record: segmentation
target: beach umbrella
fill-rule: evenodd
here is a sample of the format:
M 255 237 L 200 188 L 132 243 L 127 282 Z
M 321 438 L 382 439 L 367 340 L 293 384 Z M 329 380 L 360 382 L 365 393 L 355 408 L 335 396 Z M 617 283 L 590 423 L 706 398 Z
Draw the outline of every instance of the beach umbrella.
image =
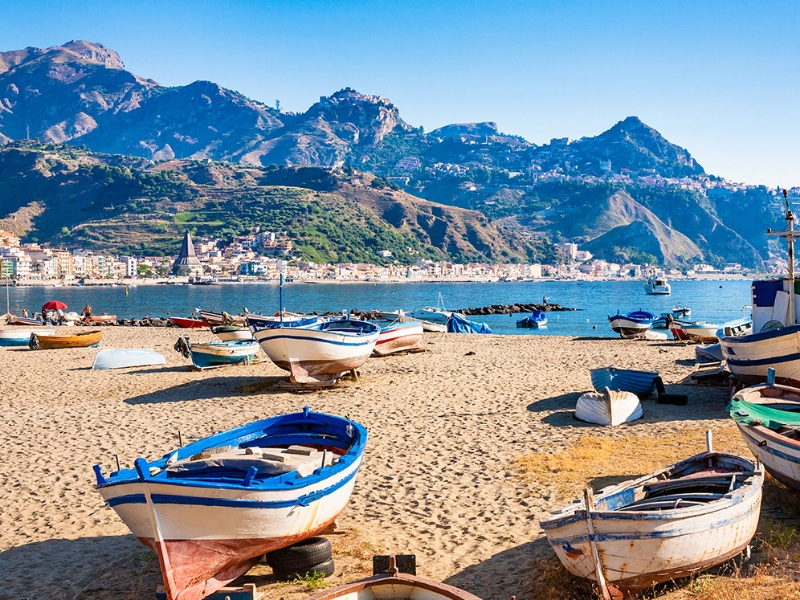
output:
M 67 308 L 67 305 L 62 302 L 54 300 L 52 300 L 45 303 L 42 307 L 42 312 L 50 310 L 54 311 L 59 309 L 63 310 Z

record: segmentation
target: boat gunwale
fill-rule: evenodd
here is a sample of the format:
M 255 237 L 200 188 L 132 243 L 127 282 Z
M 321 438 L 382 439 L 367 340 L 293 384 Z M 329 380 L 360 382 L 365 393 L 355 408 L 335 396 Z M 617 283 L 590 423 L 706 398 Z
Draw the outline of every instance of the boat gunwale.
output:
M 367 589 L 372 587 L 397 585 L 402 586 L 420 587 L 428 591 L 436 593 L 451 600 L 482 600 L 465 590 L 450 585 L 414 575 L 399 572 L 393 575 L 382 573 L 364 579 L 321 591 L 307 598 L 306 600 L 330 600 Z

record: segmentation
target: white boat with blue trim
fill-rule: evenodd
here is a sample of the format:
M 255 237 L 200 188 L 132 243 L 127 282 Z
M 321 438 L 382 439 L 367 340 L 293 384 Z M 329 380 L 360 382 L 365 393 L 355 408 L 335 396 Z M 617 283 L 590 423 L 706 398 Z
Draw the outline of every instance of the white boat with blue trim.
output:
M 92 368 L 94 370 L 104 370 L 133 367 L 162 365 L 166 363 L 165 356 L 151 349 L 102 349 L 95 356 Z
M 655 315 L 646 311 L 638 310 L 623 315 L 618 311 L 617 315 L 608 315 L 609 323 L 613 331 L 620 334 L 622 338 L 631 338 L 643 336 L 645 332 L 651 327 L 655 319 Z
M 800 389 L 778 384 L 771 385 L 763 384 L 741 390 L 735 394 L 727 408 L 749 449 L 771 475 L 785 485 L 796 490 L 800 490 Z
M 192 342 L 186 337 L 180 337 L 173 348 L 187 358 L 191 358 L 193 366 L 198 369 L 202 369 L 233 365 L 247 365 L 253 363 L 260 345 L 254 340 L 233 340 L 222 342 L 210 342 L 206 343 Z
M 649 475 L 601 490 L 596 497 L 589 488 L 584 497 L 539 522 L 552 547 L 565 567 L 574 575 L 595 580 L 608 598 L 609 591 L 631 595 L 663 581 L 684 577 L 722 563 L 745 550 L 756 531 L 760 512 L 764 471 L 752 461 L 740 456 L 715 452 L 709 450 Z
M 794 242 L 798 235 L 793 226 L 794 217 L 788 203 L 787 194 L 785 189 L 787 232 L 767 232 L 786 239 L 788 244 L 788 278 L 756 281 L 751 284 L 752 333 L 748 335 L 728 336 L 719 338 L 723 356 L 731 373 L 741 383 L 747 385 L 766 381 L 769 368 L 775 369 L 777 382 L 800 387 L 800 331 L 797 296 L 794 268 Z
M 11 327 L 11 328 L 0 330 L 0 346 L 28 346 L 32 332 L 36 334 L 40 337 L 48 335 L 53 333 L 53 328 L 33 328 Z
M 302 413 L 280 415 L 221 433 L 177 449 L 152 462 L 139 458 L 132 469 L 124 469 L 104 475 L 99 464 L 94 466 L 98 491 L 139 540 L 157 553 L 168 600 L 200 600 L 249 570 L 265 553 L 292 545 L 325 529 L 333 522 L 349 500 L 363 456 L 367 435 L 366 428 L 345 418 L 310 411 L 306 406 Z
M 343 318 L 327 321 L 310 319 L 308 325 L 301 322 L 292 326 L 262 326 L 258 323 L 249 321 L 253 335 L 269 358 L 280 368 L 290 372 L 292 382 L 299 383 L 327 382 L 337 379 L 343 374 L 362 366 L 373 352 L 380 333 L 380 328 L 374 323 Z
M 396 321 L 391 323 L 381 322 L 374 323 L 380 327 L 380 333 L 376 342 L 374 350 L 375 355 L 384 356 L 395 353 L 419 350 L 423 347 L 424 341 L 424 332 L 422 323 L 418 321 L 410 321 L 404 322 Z

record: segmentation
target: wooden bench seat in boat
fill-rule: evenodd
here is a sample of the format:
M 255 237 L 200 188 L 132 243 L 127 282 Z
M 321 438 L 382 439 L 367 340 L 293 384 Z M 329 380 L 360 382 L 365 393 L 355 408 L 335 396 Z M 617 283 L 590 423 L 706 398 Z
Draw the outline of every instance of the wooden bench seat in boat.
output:
M 327 452 L 304 446 L 290 446 L 289 448 L 269 447 L 253 447 L 230 449 L 215 453 L 205 453 L 168 465 L 167 470 L 167 477 L 183 477 L 200 476 L 233 471 L 245 473 L 253 466 L 256 470 L 256 477 L 274 476 L 296 471 L 299 477 L 305 477 L 312 474 L 316 469 L 331 465 L 336 457 L 332 452 Z

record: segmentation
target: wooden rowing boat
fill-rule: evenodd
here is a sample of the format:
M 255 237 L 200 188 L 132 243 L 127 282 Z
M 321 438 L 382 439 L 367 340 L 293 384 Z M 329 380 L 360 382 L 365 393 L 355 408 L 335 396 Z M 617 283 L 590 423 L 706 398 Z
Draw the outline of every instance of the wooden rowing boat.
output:
M 59 335 L 49 335 L 40 336 L 36 333 L 32 333 L 30 337 L 29 346 L 32 349 L 37 350 L 73 348 L 83 348 L 97 346 L 104 332 L 102 331 L 81 331 L 81 332 Z
M 303 412 L 277 416 L 245 425 L 181 447 L 152 462 L 139 457 L 132 468 L 123 468 L 104 476 L 100 465 L 94 466 L 98 492 L 140 541 L 156 552 L 168 600 L 200 600 L 249 570 L 266 553 L 290 546 L 319 533 L 333 523 L 350 498 L 363 457 L 368 432 L 363 426 L 347 418 L 312 412 L 305 406 Z
M 584 502 L 578 500 L 539 522 L 554 551 L 567 569 L 575 575 L 597 581 L 606 598 L 639 592 L 655 584 L 700 572 L 734 557 L 745 549 L 755 533 L 759 518 L 764 476 L 764 469 L 744 457 L 709 450 L 646 476 L 601 490 L 596 498 L 591 489 L 586 490 Z
M 208 327 L 207 323 L 204 319 L 191 317 L 192 318 L 170 317 L 169 320 L 171 322 L 176 326 L 182 328 L 199 329 Z
M 639 399 L 635 393 L 624 391 L 613 391 L 607 388 L 602 393 L 596 392 L 588 392 L 579 397 L 575 411 L 575 417 L 582 421 L 609 426 L 614 426 L 641 418 L 643 413 Z

